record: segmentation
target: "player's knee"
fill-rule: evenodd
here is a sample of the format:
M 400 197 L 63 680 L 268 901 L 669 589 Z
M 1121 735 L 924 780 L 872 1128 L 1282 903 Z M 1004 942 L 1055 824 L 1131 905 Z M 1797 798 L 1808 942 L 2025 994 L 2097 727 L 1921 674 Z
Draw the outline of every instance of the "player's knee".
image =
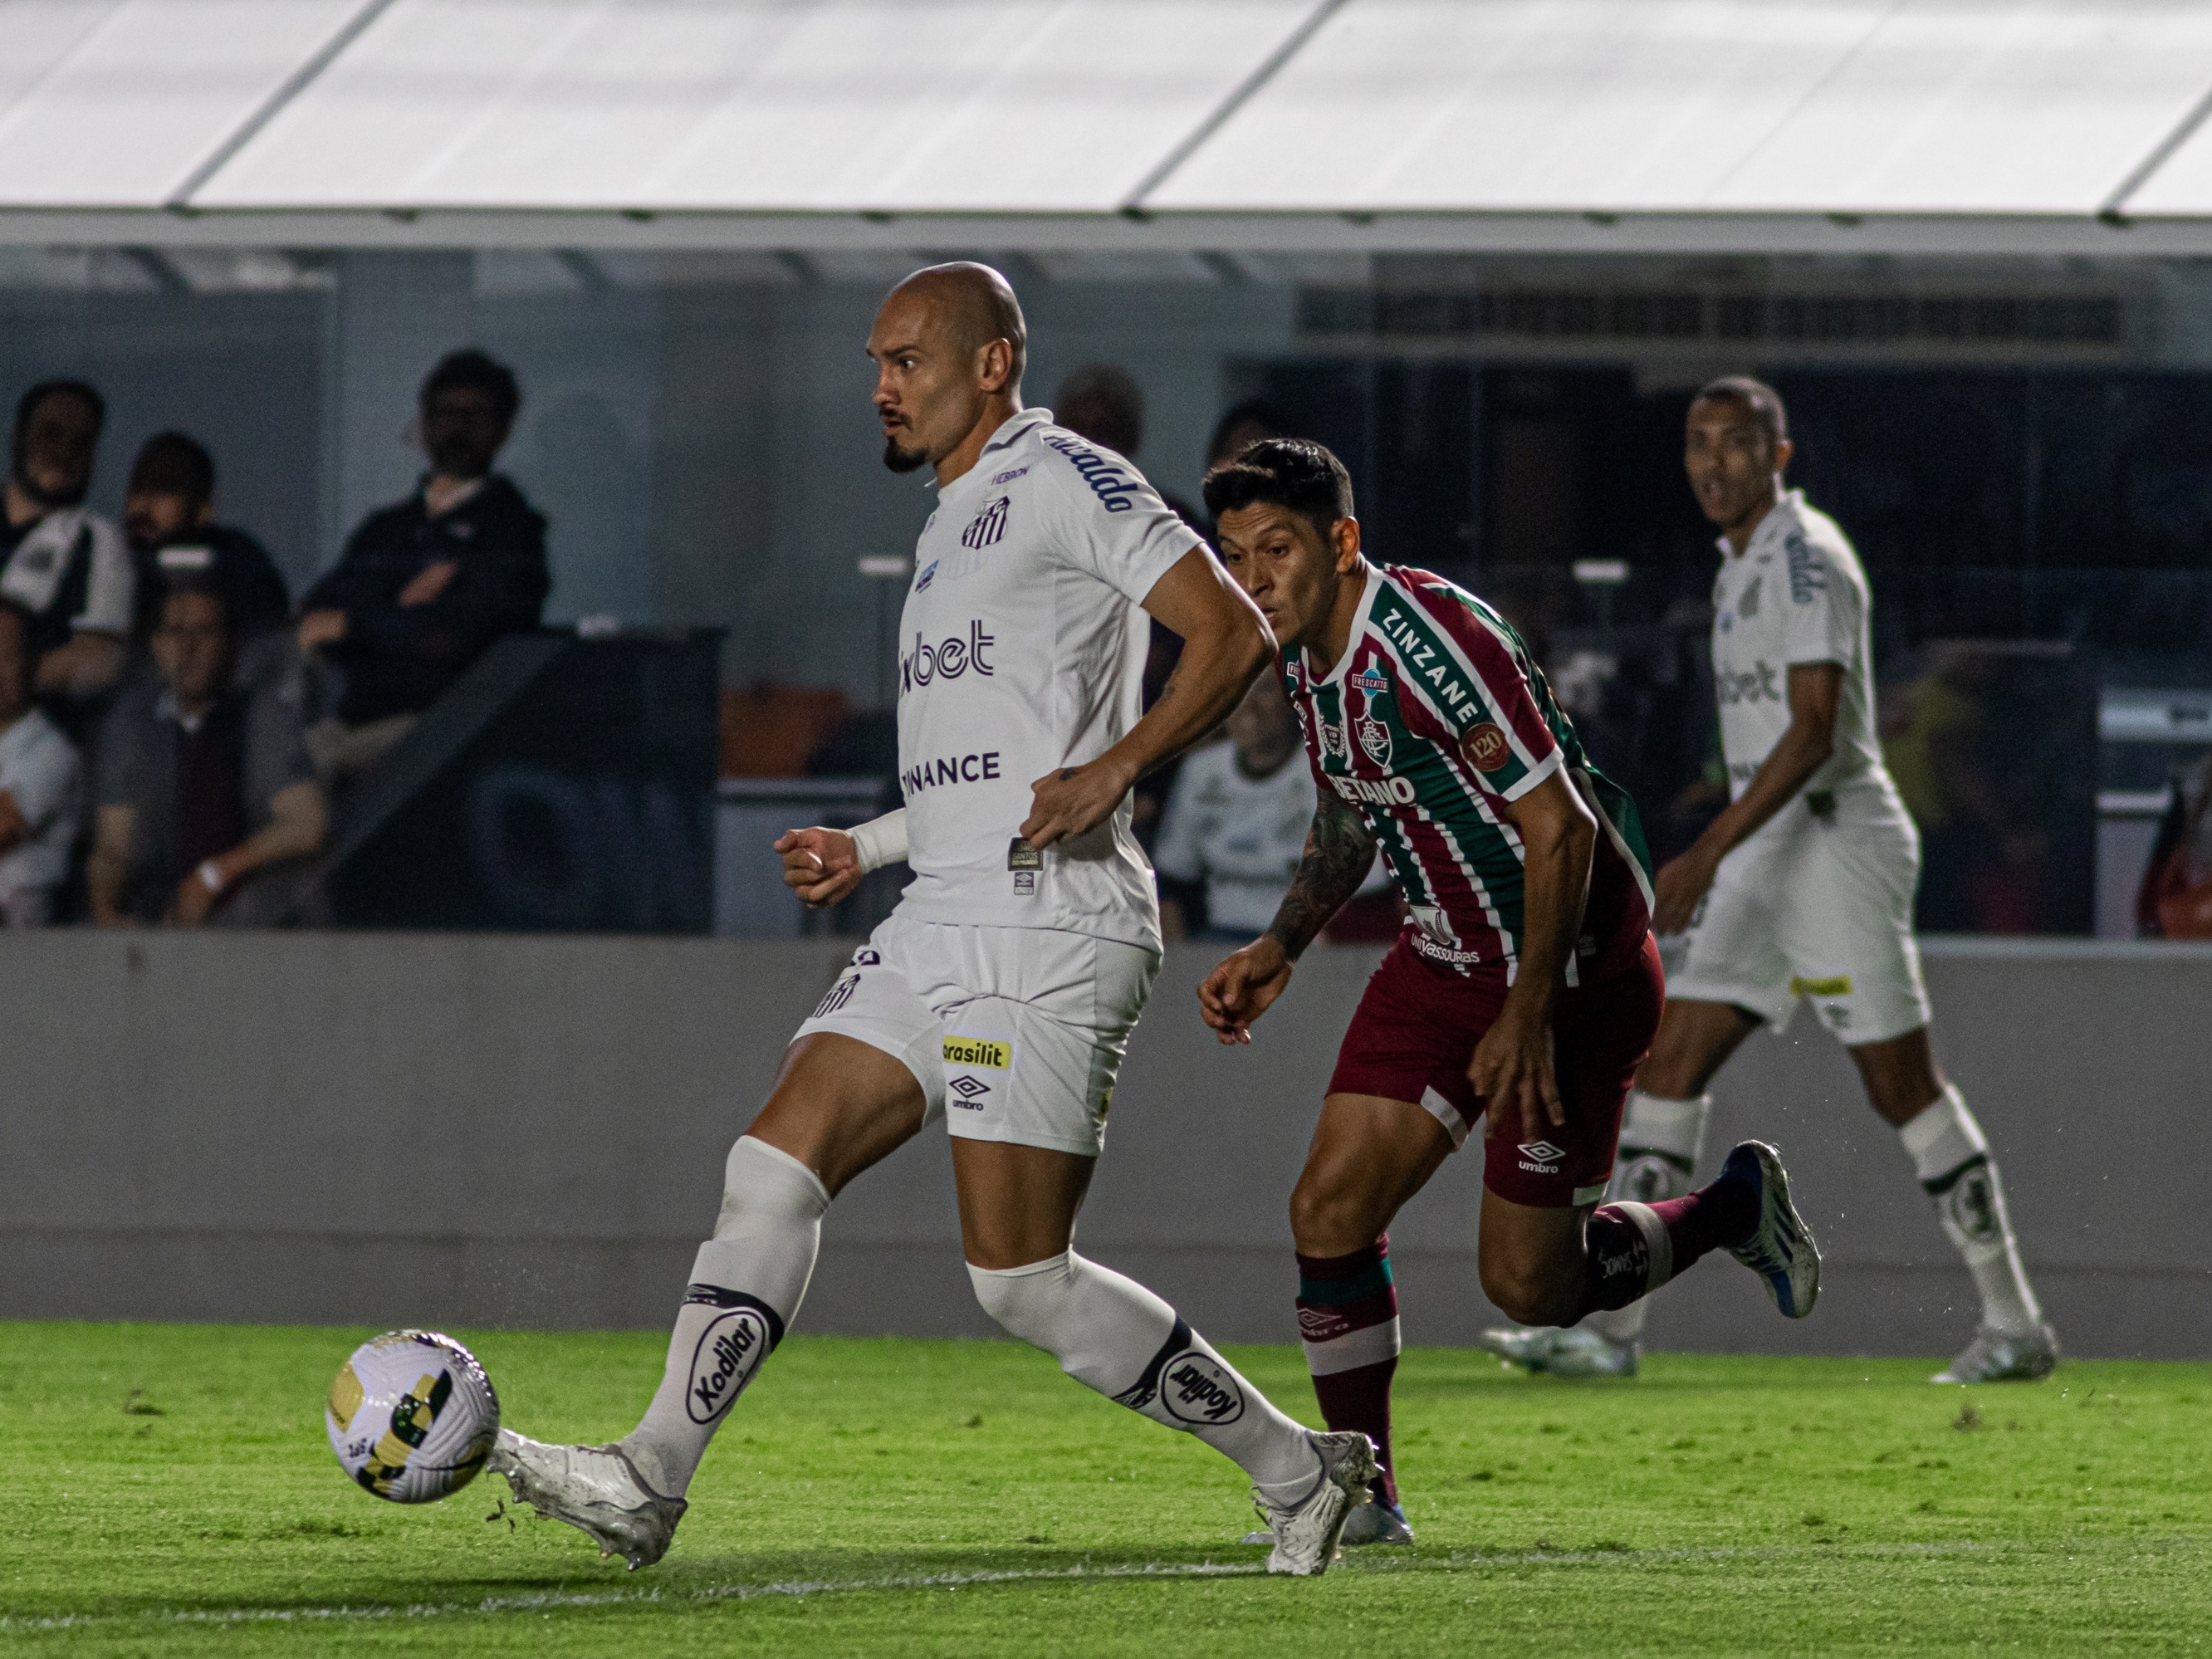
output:
M 1492 1304 L 1510 1318 L 1523 1325 L 1550 1326 L 1571 1324 L 1580 1313 L 1578 1286 L 1566 1284 L 1549 1263 L 1513 1257 L 1494 1260 L 1486 1255 L 1479 1267 L 1483 1291 Z
M 817 1224 L 831 1198 L 820 1178 L 799 1158 L 748 1133 L 735 1140 L 726 1163 L 725 1190 L 714 1235 L 718 1239 L 755 1226 L 811 1226 Z
M 1302 1175 L 1290 1198 L 1289 1216 L 1294 1240 L 1301 1254 L 1328 1255 L 1345 1254 L 1371 1243 L 1382 1225 L 1372 1218 L 1365 1195 L 1340 1175 L 1310 1169 Z
M 1073 1264 L 1071 1252 L 1050 1260 L 1007 1270 L 981 1268 L 969 1264 L 968 1269 L 977 1302 L 995 1323 L 1009 1335 L 1048 1351 L 1057 1352 L 1059 1316 L 1068 1297 Z

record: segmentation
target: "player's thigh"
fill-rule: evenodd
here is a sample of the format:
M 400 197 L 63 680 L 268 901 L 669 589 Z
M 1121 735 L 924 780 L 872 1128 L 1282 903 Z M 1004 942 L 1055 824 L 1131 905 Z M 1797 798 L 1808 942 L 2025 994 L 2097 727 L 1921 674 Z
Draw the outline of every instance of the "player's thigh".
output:
M 860 947 L 788 1046 L 769 1099 L 747 1132 L 790 1154 L 814 1170 L 832 1193 L 909 1139 L 943 1109 L 941 1026 L 935 1012 L 914 993 L 902 962 L 902 930 L 896 915 Z
M 1003 1270 L 1049 1259 L 1071 1249 L 1076 1220 L 1096 1165 L 1096 1158 L 1050 1148 L 953 1135 L 951 1143 L 965 1261 L 975 1267 Z
M 1781 940 L 1790 963 L 1792 993 L 1804 996 L 1838 1040 L 1850 1047 L 1886 1042 L 1929 1024 L 1930 1013 L 1911 918 L 1918 866 L 1918 839 L 1907 824 L 1825 827 L 1808 842 L 1782 896 Z
M 1341 1255 L 1368 1247 L 1386 1228 L 1401 1206 L 1422 1188 L 1455 1148 L 1453 1137 L 1436 1115 L 1415 1103 L 1364 1095 L 1328 1095 L 1291 1202 L 1291 1218 L 1297 1249 L 1306 1255 Z
M 1680 957 L 1667 975 L 1669 996 L 1684 1000 L 1735 1006 L 1759 1019 L 1778 1023 L 1786 1018 L 1796 1000 L 1790 988 L 1790 964 L 1782 945 L 1778 896 L 1786 881 L 1786 860 L 1767 844 L 1747 843 L 1725 858 L 1680 948 Z

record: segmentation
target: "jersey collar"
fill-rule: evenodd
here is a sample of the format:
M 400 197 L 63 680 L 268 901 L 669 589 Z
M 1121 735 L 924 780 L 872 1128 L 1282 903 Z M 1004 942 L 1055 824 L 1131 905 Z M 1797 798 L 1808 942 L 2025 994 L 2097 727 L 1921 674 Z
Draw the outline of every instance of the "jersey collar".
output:
M 1041 407 L 1027 407 L 1009 416 L 994 433 L 979 453 L 976 463 L 951 484 L 942 487 L 938 493 L 941 501 L 972 488 L 981 488 L 989 474 L 987 459 L 1017 444 L 1036 428 L 1051 422 L 1052 410 Z
M 1756 527 L 1741 556 L 1747 559 L 1767 550 L 1798 522 L 1804 499 L 1802 489 L 1779 491 L 1775 505 Z M 1717 545 L 1723 557 L 1724 566 L 1735 562 L 1735 556 L 1725 534 L 1717 538 Z
M 1373 608 L 1382 582 L 1381 566 L 1370 560 L 1368 575 L 1360 604 L 1352 623 L 1345 649 L 1328 674 L 1317 679 L 1313 677 L 1304 649 L 1300 652 L 1302 671 L 1305 672 L 1310 684 L 1334 685 L 1341 683 L 1361 637 L 1367 629 Z

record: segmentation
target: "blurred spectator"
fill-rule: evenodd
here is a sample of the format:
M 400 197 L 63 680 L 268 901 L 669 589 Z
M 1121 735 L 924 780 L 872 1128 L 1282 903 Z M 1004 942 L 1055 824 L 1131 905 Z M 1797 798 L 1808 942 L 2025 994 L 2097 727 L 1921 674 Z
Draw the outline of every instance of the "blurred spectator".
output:
M 104 401 L 94 388 L 78 380 L 52 380 L 33 386 L 19 402 L 11 441 L 11 464 L 0 532 L 0 597 L 21 607 L 29 617 L 33 690 L 48 697 L 76 700 L 94 698 L 113 684 L 121 669 L 132 617 L 134 576 L 128 550 L 113 525 L 83 508 L 105 415 Z
M 1207 451 L 1206 464 L 1207 470 L 1233 458 L 1251 443 L 1270 437 L 1291 435 L 1290 424 L 1281 410 L 1264 398 L 1249 398 L 1233 406 L 1218 420 Z
M 137 594 L 135 638 L 143 643 L 153 631 L 171 575 L 197 578 L 222 595 L 233 633 L 240 641 L 283 626 L 290 617 L 290 592 L 264 549 L 247 532 L 215 521 L 215 464 L 204 447 L 184 433 L 159 433 L 142 447 L 131 468 L 125 500 L 124 527 L 136 568 Z
M 166 922 L 191 927 L 212 919 L 233 925 L 267 924 L 295 915 L 313 883 L 312 857 L 323 848 L 328 823 L 325 803 L 304 746 L 295 681 L 287 678 L 241 686 L 234 679 L 234 645 L 222 597 L 209 583 L 173 580 L 150 641 L 158 676 L 134 681 L 119 697 L 103 727 L 97 760 L 96 830 L 86 879 L 94 921 L 105 926 Z
M 1169 939 L 1195 938 L 1246 944 L 1269 926 L 1300 862 L 1316 805 L 1316 788 L 1294 715 L 1276 672 L 1263 673 L 1225 722 L 1229 740 L 1188 753 L 1170 799 L 1153 859 L 1161 880 L 1163 929 Z M 1382 939 L 1395 935 L 1398 920 L 1379 862 L 1361 893 L 1384 895 Z M 1379 936 L 1357 928 L 1355 937 Z
M 74 746 L 30 700 L 30 617 L 12 602 L 0 601 L 0 927 L 41 927 L 52 919 L 54 894 L 66 876 L 77 821 L 79 760 Z
M 416 720 L 501 635 L 536 628 L 551 582 L 545 552 L 545 520 L 492 465 L 511 432 L 520 397 L 513 373 L 479 350 L 453 352 L 437 365 L 421 389 L 420 436 L 431 468 L 412 497 L 371 514 L 351 535 L 339 564 L 307 594 L 296 637 L 302 654 L 320 649 L 345 677 L 334 718 L 319 722 L 307 736 L 318 765 L 325 776 L 343 775 L 372 764 L 404 736 Z
M 2192 789 L 2176 787 L 2149 860 L 2137 899 L 2138 930 L 2144 936 L 2179 939 L 2212 940 L 2212 757 L 2208 758 Z

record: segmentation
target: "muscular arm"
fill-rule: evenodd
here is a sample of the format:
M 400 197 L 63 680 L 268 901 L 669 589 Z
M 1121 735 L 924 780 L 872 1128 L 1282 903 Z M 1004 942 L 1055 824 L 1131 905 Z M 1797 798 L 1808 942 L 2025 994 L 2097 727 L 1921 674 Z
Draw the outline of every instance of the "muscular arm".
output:
M 1789 667 L 1786 687 L 1792 722 L 1740 797 L 1723 811 L 1691 848 L 1658 872 L 1655 929 L 1664 934 L 1686 929 L 1724 855 L 1753 834 L 1793 799 L 1832 753 L 1844 672 L 1838 663 L 1796 664 Z
M 1272 635 L 1256 608 L 1202 546 L 1194 546 L 1146 593 L 1143 608 L 1186 641 L 1180 664 L 1160 698 L 1121 739 L 1093 760 L 1036 781 L 1031 814 L 1020 830 L 1038 848 L 1087 830 L 1106 819 L 1139 778 L 1188 747 L 1224 720 L 1263 667 L 1273 647 Z
M 1319 799 L 1297 872 L 1265 936 L 1279 944 L 1286 959 L 1295 962 L 1342 904 L 1358 891 L 1372 866 L 1376 852 L 1376 840 L 1358 814 L 1334 796 L 1324 795 Z

